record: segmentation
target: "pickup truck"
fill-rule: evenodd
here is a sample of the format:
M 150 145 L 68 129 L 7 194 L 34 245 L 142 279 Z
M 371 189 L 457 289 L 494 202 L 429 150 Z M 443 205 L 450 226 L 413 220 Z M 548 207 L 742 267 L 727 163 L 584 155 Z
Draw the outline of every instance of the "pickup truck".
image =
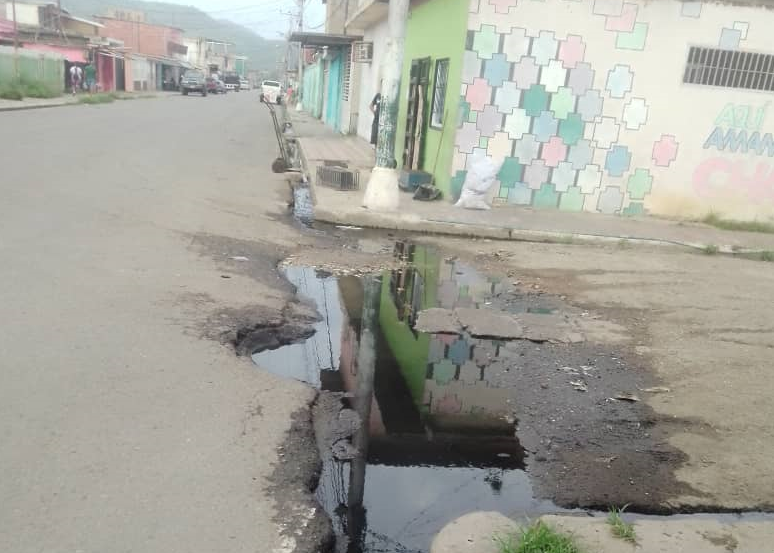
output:
M 207 96 L 207 87 L 205 75 L 198 71 L 192 71 L 190 70 L 185 72 L 181 80 L 180 89 L 183 95 L 187 95 L 191 92 L 199 92 L 203 96 Z
M 282 103 L 282 87 L 279 82 L 266 80 L 261 83 L 261 93 L 260 98 L 261 102 L 280 104 Z

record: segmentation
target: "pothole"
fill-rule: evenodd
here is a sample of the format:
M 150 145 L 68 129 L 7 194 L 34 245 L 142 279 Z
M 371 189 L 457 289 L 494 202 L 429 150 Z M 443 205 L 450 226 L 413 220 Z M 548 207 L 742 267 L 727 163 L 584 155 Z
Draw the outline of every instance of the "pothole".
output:
M 590 315 L 554 296 L 520 288 L 502 277 L 481 274 L 465 262 L 429 247 L 398 242 L 395 253 L 400 262 L 374 276 L 335 275 L 312 267 L 284 266 L 285 276 L 320 315 L 307 339 L 300 335 L 282 347 L 256 350 L 252 358 L 259 367 L 279 375 L 304 381 L 321 391 L 315 410 L 315 430 L 324 468 L 315 495 L 334 525 L 338 552 L 386 553 L 427 552 L 434 535 L 447 523 L 472 510 L 495 510 L 513 517 L 632 504 L 631 511 L 659 512 L 668 498 L 687 490 L 672 474 L 684 460 L 681 453 L 669 445 L 663 426 L 673 430 L 684 424 L 656 425 L 660 420 L 644 402 L 617 400 L 659 383 L 621 354 L 584 340 L 557 340 L 553 338 L 594 330 L 583 319 Z M 415 328 L 421 312 L 446 310 L 460 326 L 455 332 L 420 332 Z M 363 327 L 374 326 L 373 369 L 357 367 Z M 364 321 L 364 279 L 378 278 L 378 294 L 372 321 Z M 469 322 L 476 310 L 492 315 L 489 320 Z M 258 328 L 269 333 L 266 342 L 280 341 L 280 331 Z M 496 324 L 520 324 L 519 330 L 497 328 Z M 519 337 L 511 340 L 491 336 Z

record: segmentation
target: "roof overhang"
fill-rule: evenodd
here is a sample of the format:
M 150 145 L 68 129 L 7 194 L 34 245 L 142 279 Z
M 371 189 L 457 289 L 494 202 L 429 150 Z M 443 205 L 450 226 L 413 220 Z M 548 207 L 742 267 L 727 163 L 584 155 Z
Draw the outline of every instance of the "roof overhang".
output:
M 354 42 L 362 40 L 362 36 L 332 34 L 324 33 L 295 32 L 290 35 L 290 42 L 295 42 L 299 43 L 304 47 L 332 47 L 347 46 Z
M 346 28 L 361 29 L 366 29 L 383 20 L 387 19 L 389 7 L 389 0 L 366 0 L 362 2 L 360 8 L 350 17 L 346 23 Z

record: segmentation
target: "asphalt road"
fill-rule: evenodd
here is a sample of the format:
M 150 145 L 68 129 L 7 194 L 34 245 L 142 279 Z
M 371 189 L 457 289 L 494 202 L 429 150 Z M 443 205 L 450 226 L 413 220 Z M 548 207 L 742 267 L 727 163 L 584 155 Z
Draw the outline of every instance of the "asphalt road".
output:
M 216 97 L 172 96 L 99 105 L 0 114 L 0 303 L 3 320 L 0 355 L 0 552 L 224 552 L 284 550 L 274 500 L 264 491 L 292 415 L 311 399 L 306 387 L 262 373 L 218 341 L 201 337 L 213 328 L 207 321 L 228 309 L 252 308 L 271 313 L 282 308 L 290 293 L 272 270 L 284 247 L 298 242 L 284 218 L 288 185 L 268 170 L 277 150 L 271 122 L 255 92 Z M 228 258 L 238 253 L 251 258 L 243 267 Z

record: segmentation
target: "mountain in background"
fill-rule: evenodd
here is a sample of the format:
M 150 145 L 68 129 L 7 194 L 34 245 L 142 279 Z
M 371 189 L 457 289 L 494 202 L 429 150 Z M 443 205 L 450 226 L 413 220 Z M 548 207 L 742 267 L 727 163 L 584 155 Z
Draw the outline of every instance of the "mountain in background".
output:
M 235 53 L 248 56 L 248 69 L 273 71 L 277 66 L 277 59 L 284 55 L 286 44 L 282 41 L 264 39 L 249 29 L 231 21 L 222 19 L 215 19 L 204 12 L 192 6 L 186 6 L 161 2 L 146 2 L 138 0 L 62 0 L 62 8 L 79 17 L 90 18 L 96 15 L 105 15 L 107 8 L 121 8 L 146 12 L 147 23 L 166 25 L 183 29 L 187 37 L 202 37 L 235 43 Z

